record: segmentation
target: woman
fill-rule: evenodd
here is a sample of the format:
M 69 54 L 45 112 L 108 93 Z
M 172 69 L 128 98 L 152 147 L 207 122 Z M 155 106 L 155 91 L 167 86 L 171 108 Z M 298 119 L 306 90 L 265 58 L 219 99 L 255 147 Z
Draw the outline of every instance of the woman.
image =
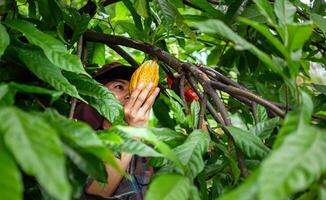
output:
M 147 127 L 150 111 L 159 92 L 159 88 L 155 88 L 153 94 L 146 98 L 153 84 L 150 84 L 144 88 L 142 83 L 138 85 L 135 91 L 129 94 L 129 81 L 133 72 L 135 71 L 135 68 L 124 66 L 118 63 L 112 63 L 104 66 L 99 72 L 95 74 L 94 79 L 101 83 L 114 93 L 116 97 L 124 107 L 125 113 L 125 121 L 131 126 L 138 126 Z M 106 187 L 91 179 L 86 183 L 85 192 L 82 196 L 82 199 L 133 199 L 137 200 L 143 199 L 148 183 L 153 171 L 152 168 L 147 166 L 146 163 L 147 159 L 135 156 L 128 153 L 121 153 L 121 159 L 116 160 L 122 169 L 128 172 L 132 177 L 130 180 L 121 176 L 113 167 L 106 165 L 106 169 L 109 174 Z M 90 124 L 94 129 L 98 130 L 105 129 L 110 127 L 110 123 L 101 116 L 97 111 L 86 104 L 81 103 L 77 106 L 74 117 Z

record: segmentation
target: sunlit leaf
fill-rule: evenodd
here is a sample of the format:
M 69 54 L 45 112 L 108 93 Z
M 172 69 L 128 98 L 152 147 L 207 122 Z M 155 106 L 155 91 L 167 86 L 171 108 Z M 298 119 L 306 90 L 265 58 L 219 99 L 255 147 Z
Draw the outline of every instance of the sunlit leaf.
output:
M 273 10 L 269 2 L 270 1 L 264 0 L 254 0 L 255 3 L 262 15 L 264 15 L 271 24 L 276 24 L 275 16 L 274 15 Z
M 314 181 L 318 180 L 319 178 L 326 169 L 326 161 L 325 157 L 326 145 L 326 139 L 325 130 L 321 130 L 308 125 L 300 124 L 300 128 L 284 139 L 282 145 L 277 149 L 273 151 L 268 159 L 266 159 L 262 165 L 261 174 L 259 177 L 259 195 L 261 199 L 272 200 L 282 199 L 293 193 L 304 190 Z M 290 162 L 284 162 L 285 160 Z
M 229 130 L 236 144 L 248 157 L 253 158 L 264 158 L 269 152 L 270 151 L 268 147 L 264 145 L 260 138 L 249 132 L 236 127 L 228 127 L 227 129 Z
M 274 6 L 274 11 L 276 15 L 277 16 L 280 23 L 285 24 L 292 23 L 294 19 L 294 16 L 296 12 L 296 8 L 292 3 L 287 0 L 276 0 Z
M 0 25 L 0 59 L 3 54 L 5 50 L 9 44 L 10 43 L 10 39 L 5 27 L 1 24 Z
M 35 28 L 33 24 L 29 22 L 21 20 L 14 20 L 10 21 L 5 22 L 8 26 L 21 32 L 26 36 L 30 43 L 40 47 L 44 52 L 46 56 L 56 67 L 61 68 L 65 70 L 74 72 L 78 73 L 87 74 L 84 69 L 79 58 L 75 55 L 69 54 L 68 53 L 65 46 L 58 40 L 51 36 Z
M 210 139 L 208 134 L 204 132 L 197 130 L 195 130 L 190 134 L 185 142 L 181 145 L 175 148 L 174 150 L 177 156 L 184 165 L 189 169 L 188 176 L 192 178 L 196 177 L 204 168 L 205 165 L 202 156 L 207 150 Z
M 148 7 L 147 0 L 135 0 L 134 5 L 136 12 L 141 16 L 145 18 L 149 17 L 148 16 Z
M 258 49 L 258 48 L 247 41 L 240 36 L 235 33 L 228 27 L 222 22 L 218 20 L 207 20 L 207 21 L 196 24 L 196 28 L 197 26 L 202 32 L 207 33 L 212 33 L 219 34 L 224 37 L 232 41 L 243 49 L 247 49 L 248 50 L 255 55 L 268 67 L 275 72 L 280 74 L 282 75 L 281 69 L 279 66 L 275 65 L 271 57 L 262 51 Z
M 29 175 L 35 176 L 37 180 L 48 193 L 59 199 L 67 200 L 70 199 L 71 189 L 66 174 L 64 154 L 63 153 L 59 138 L 54 129 L 47 124 L 42 118 L 22 111 L 14 107 L 8 107 L 0 109 L 0 117 L 3 121 L 0 125 L 0 129 L 4 136 L 4 140 L 6 145 L 15 158 L 25 173 Z
M 22 199 L 23 187 L 23 185 L 21 175 L 19 170 L 13 158 L 8 151 L 5 146 L 3 142 L 1 128 L 0 130 L 0 137 L 1 135 L 0 142 L 0 164 L 1 162 L 0 169 L 0 199 L 14 200 L 18 200 Z
M 166 174 L 168 175 L 163 175 L 158 177 L 154 179 L 152 184 L 151 184 L 147 193 L 145 197 L 146 200 L 186 200 L 188 199 L 190 194 L 191 184 L 188 178 L 177 174 Z
M 315 25 L 316 24 L 318 28 L 320 28 L 323 32 L 325 36 L 326 33 L 326 19 L 324 18 L 320 15 L 313 13 L 312 12 L 311 17 L 313 21 Z
M 15 49 L 18 53 L 19 58 L 22 60 L 29 70 L 33 73 L 40 79 L 48 83 L 59 91 L 65 92 L 66 93 L 74 97 L 81 99 L 81 98 L 78 93 L 76 87 L 69 83 L 67 79 L 63 76 L 59 68 L 58 68 L 47 59 L 43 52 L 39 49 L 35 47 L 31 47 L 25 48 L 17 48 Z

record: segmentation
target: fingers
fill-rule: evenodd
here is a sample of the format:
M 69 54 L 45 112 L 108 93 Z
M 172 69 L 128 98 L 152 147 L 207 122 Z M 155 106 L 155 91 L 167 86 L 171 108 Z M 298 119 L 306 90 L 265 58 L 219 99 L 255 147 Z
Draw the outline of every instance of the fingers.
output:
M 138 111 L 141 106 L 142 106 L 145 101 L 147 96 L 153 85 L 153 83 L 149 83 L 146 88 L 142 90 L 140 94 L 138 96 L 132 108 L 133 110 Z
M 130 98 L 125 106 L 125 110 L 126 109 L 128 110 L 132 108 L 135 103 L 135 102 L 142 90 L 144 85 L 143 83 L 140 83 L 136 88 L 131 94 Z
M 141 107 L 138 112 L 141 114 L 139 115 L 145 115 L 152 107 L 158 94 L 159 94 L 160 89 L 157 87 L 151 95 Z

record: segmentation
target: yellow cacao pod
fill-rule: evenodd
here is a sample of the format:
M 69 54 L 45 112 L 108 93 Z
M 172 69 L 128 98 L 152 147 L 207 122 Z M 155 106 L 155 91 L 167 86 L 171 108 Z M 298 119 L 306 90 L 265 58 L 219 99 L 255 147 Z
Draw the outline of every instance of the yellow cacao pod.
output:
M 141 64 L 137 69 L 132 75 L 130 82 L 129 92 L 132 93 L 136 88 L 138 84 L 143 83 L 144 85 L 143 89 L 144 88 L 151 82 L 153 83 L 153 85 L 147 97 L 151 95 L 156 87 L 157 87 L 159 80 L 159 67 L 156 60 L 148 60 Z

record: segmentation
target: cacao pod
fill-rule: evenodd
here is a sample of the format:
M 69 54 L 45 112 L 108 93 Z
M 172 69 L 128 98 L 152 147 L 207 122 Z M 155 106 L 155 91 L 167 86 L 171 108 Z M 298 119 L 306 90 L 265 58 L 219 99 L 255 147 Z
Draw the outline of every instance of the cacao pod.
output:
M 141 81 L 144 85 L 143 88 L 145 88 L 151 81 L 153 84 L 153 85 L 147 97 L 149 97 L 153 92 L 157 86 L 159 81 L 159 67 L 156 60 L 148 60 L 141 64 L 137 69 L 132 75 L 130 82 L 129 92 L 131 93 L 136 89 L 137 85 L 141 83 Z

